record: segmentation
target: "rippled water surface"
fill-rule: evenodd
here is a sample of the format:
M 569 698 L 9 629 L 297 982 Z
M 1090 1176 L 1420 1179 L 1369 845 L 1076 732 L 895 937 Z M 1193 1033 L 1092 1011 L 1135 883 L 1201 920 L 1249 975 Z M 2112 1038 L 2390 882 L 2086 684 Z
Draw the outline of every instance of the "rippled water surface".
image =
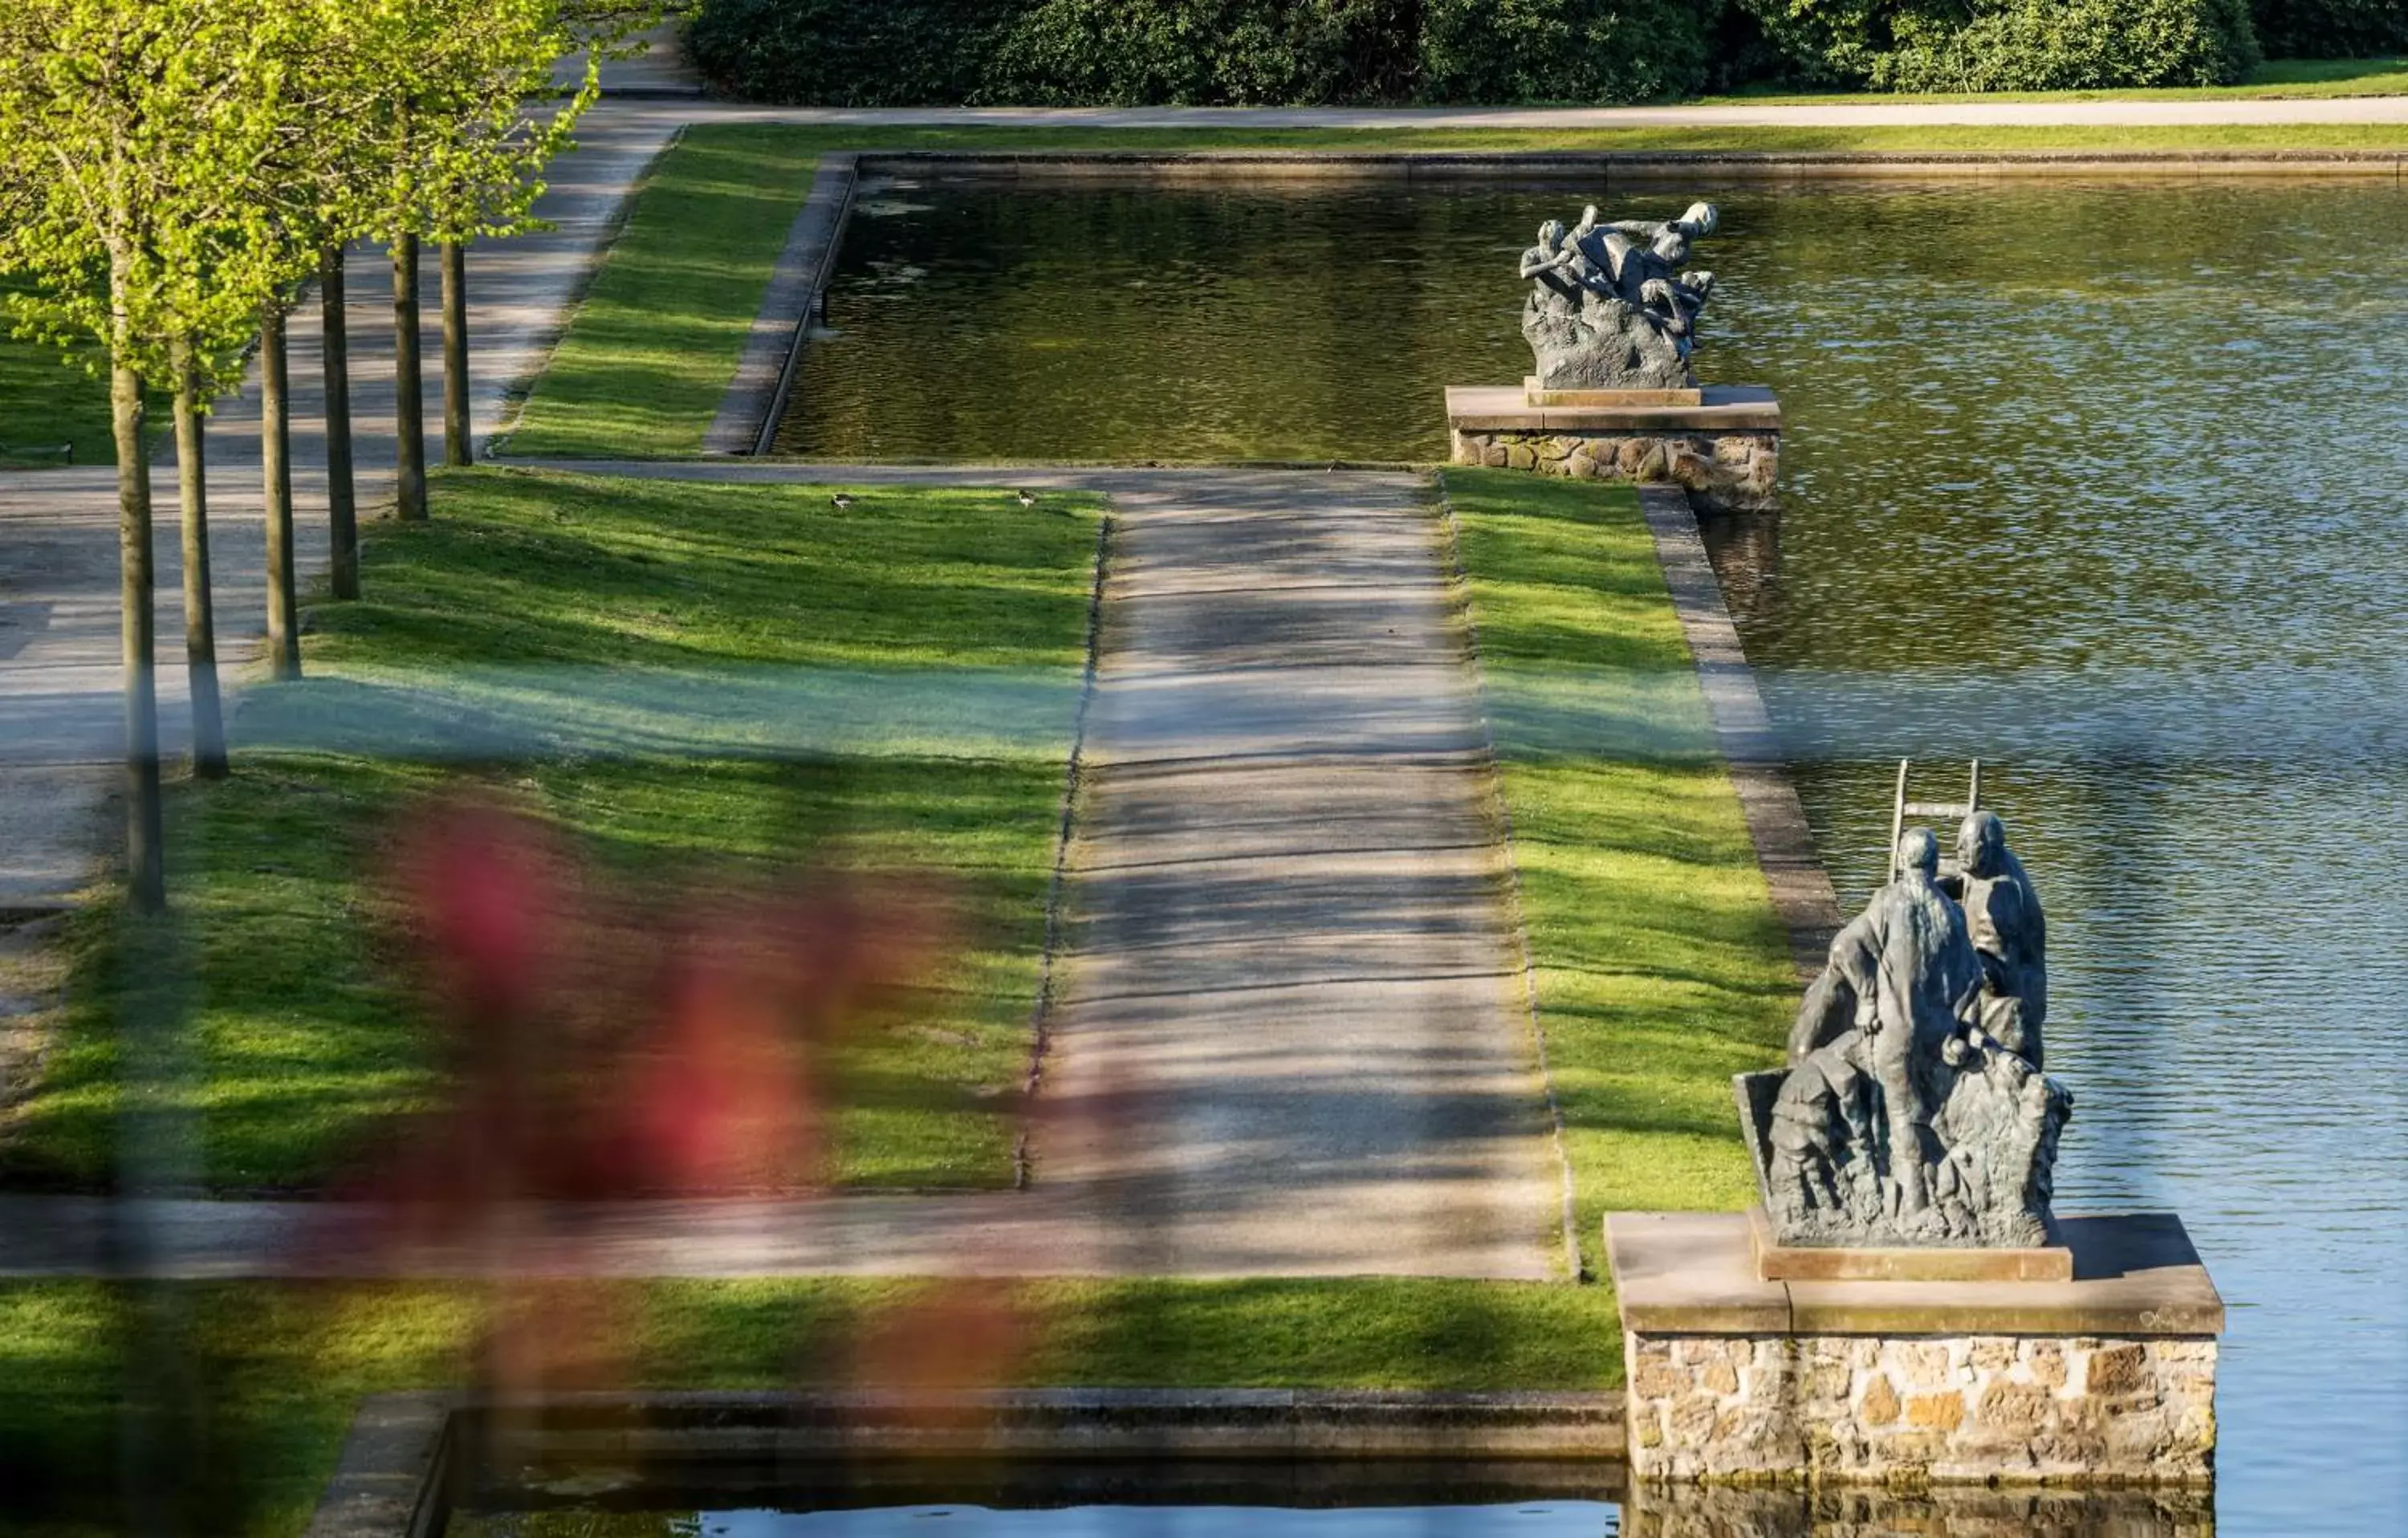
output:
M 2227 1532 L 2396 1532 L 2408 1495 L 2408 195 L 2386 184 L 1975 186 L 1725 191 L 1700 370 L 1712 381 L 1778 386 L 1789 421 L 1782 518 L 1715 530 L 1719 567 L 1842 897 L 1857 899 L 1877 877 L 1895 757 L 1988 758 L 1997 804 L 2051 905 L 2053 1062 L 2079 1098 L 2059 1175 L 2066 1208 L 2170 1207 L 2183 1214 L 2232 1307 L 2222 1392 L 2221 1525 Z M 1443 453 L 1442 386 L 1514 380 L 1526 368 L 1512 262 L 1541 218 L 1577 214 L 1579 191 L 1389 189 L 1276 193 L 880 188 L 856 222 L 782 446 L 826 456 L 960 458 L 1434 458 Z M 1686 188 L 1617 200 L 1614 212 L 1669 217 Z

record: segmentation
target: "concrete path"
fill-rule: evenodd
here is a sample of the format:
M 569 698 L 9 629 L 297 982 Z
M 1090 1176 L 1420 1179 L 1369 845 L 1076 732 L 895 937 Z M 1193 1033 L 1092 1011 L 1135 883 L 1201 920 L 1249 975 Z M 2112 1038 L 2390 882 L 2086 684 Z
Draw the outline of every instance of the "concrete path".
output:
M 1558 1181 L 1526 1015 L 1476 688 L 1441 574 L 1436 523 L 1417 477 L 1228 472 L 1119 482 L 1101 654 L 1072 859 L 1076 912 L 1034 1147 L 1036 1179 L 1088 1190 L 1115 1269 L 1249 1270 L 1248 1254 L 1317 1250 L 1357 1271 L 1418 1269 L 1412 1256 L 1455 1255 L 1462 1274 L 1545 1276 L 1553 1256 Z

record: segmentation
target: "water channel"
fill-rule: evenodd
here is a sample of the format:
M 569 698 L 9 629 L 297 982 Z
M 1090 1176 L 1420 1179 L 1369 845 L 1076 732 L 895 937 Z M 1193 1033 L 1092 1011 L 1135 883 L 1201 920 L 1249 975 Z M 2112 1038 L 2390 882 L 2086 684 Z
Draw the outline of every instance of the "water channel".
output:
M 1782 517 L 1713 530 L 1726 589 L 1791 754 L 1826 861 L 1851 902 L 1878 878 L 1895 759 L 1990 760 L 1990 792 L 2051 905 L 2051 1065 L 2078 1095 L 2058 1178 L 2063 1209 L 2180 1211 L 2232 1307 L 2221 1393 L 2220 1524 L 2229 1532 L 2393 1531 L 2408 1501 L 2408 198 L 2388 181 L 1713 188 L 1727 220 L 1699 260 L 1721 274 L 1700 362 L 1708 380 L 1775 385 L 1788 423 Z M 1526 369 L 1512 261 L 1542 217 L 1576 217 L 1582 190 L 1418 185 L 1280 192 L 890 184 L 866 189 L 781 448 L 839 459 L 1431 459 L 1443 455 L 1442 386 L 1513 381 Z M 1691 187 L 1618 195 L 1613 215 L 1670 216 Z

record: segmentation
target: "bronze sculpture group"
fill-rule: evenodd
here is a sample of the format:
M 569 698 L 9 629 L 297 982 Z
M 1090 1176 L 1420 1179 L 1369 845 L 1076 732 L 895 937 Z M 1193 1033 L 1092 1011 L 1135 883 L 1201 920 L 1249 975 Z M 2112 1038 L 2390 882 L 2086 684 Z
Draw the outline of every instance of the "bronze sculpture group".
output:
M 1575 227 L 1552 220 L 1540 226 L 1537 244 L 1523 253 L 1519 275 L 1531 282 L 1522 327 L 1533 349 L 1539 385 L 1547 390 L 1651 390 L 1694 388 L 1697 382 L 1689 365 L 1696 319 L 1713 288 L 1712 272 L 1684 272 L 1693 241 L 1713 232 L 1719 220 L 1712 204 L 1695 203 L 1676 221 L 1599 223 L 1597 207 L 1588 206 Z
M 2029 877 L 2006 845 L 2003 825 L 1992 812 L 1973 811 L 1958 829 L 1956 868 L 1942 875 L 1937 840 L 1927 828 L 1909 829 L 1899 844 L 1900 870 L 1839 934 L 1793 1025 L 1785 1071 L 1741 1078 L 1768 1217 L 1783 1244 L 2029 1247 L 2056 1243 L 2049 1200 L 2056 1145 L 2071 1109 L 2071 1093 L 2042 1071 L 2042 1028 L 2047 1007 L 2044 915 Z

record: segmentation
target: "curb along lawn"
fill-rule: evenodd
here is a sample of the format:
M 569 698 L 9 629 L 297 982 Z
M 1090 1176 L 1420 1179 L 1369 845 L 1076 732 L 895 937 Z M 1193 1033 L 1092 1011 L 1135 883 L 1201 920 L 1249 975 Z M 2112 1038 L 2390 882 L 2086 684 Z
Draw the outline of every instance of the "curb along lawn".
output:
M 802 857 L 936 876 L 949 890 L 955 931 L 901 1019 L 847 1039 L 832 1163 L 838 1183 L 914 1186 L 1009 1185 L 1059 812 L 1084 659 L 1099 507 L 1068 495 L 1025 510 L 1005 492 L 877 488 L 838 510 L 824 486 L 712 486 L 482 469 L 442 474 L 431 523 L 377 525 L 364 554 L 364 601 L 311 609 L 304 683 L 245 690 L 230 781 L 179 786 L 170 811 L 172 966 L 137 999 L 123 979 L 161 969 L 120 966 L 135 928 L 107 903 L 75 920 L 69 1015 L 35 1086 L 0 1127 L 0 1171 L 15 1185 L 104 1189 L 115 1172 L 119 1061 L 111 1021 L 137 1007 L 177 1017 L 190 1069 L 172 1100 L 192 1113 L 200 1184 L 222 1192 L 320 1188 L 383 1118 L 432 1103 L 445 1088 L 391 898 L 386 844 L 396 817 L 420 797 L 469 782 L 531 809 L 602 870 L 646 894 L 744 885 Z M 770 1171 L 764 1186 L 809 1185 L 810 1171 Z

